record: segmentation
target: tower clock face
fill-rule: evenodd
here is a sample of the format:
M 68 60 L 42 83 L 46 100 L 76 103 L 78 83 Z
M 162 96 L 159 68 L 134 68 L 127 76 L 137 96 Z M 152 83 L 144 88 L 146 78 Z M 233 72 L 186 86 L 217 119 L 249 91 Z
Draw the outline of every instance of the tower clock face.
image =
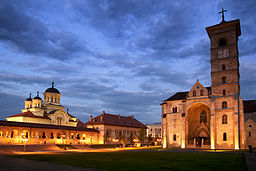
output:
M 221 49 L 219 50 L 218 51 L 218 58 L 224 58 L 229 56 L 229 50 L 227 49 Z

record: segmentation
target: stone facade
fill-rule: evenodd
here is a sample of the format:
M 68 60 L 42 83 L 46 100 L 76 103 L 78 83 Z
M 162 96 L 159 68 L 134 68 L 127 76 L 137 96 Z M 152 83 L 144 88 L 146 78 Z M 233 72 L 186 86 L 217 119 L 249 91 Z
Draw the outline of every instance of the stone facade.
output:
M 112 140 L 117 139 L 118 143 L 127 144 L 131 144 L 131 141 L 138 139 L 139 133 L 142 127 L 146 129 L 146 126 L 137 120 L 132 116 L 124 116 L 116 115 L 105 113 L 105 111 L 102 111 L 104 112 L 100 115 L 93 118 L 90 115 L 90 119 L 91 120 L 86 123 L 87 128 L 92 128 L 96 129 L 100 132 L 99 139 L 99 143 L 102 144 L 112 144 L 117 143 Z
M 147 127 L 147 137 L 152 136 L 150 137 L 157 138 L 161 138 L 162 136 L 162 124 L 160 123 L 153 123 L 155 124 L 146 125 Z
M 162 102 L 162 121 L 163 147 L 166 148 L 173 147 L 190 148 L 194 148 L 198 147 L 202 148 L 221 149 L 242 149 L 246 148 L 246 138 L 244 126 L 244 121 L 243 102 L 240 96 L 239 75 L 239 70 L 238 47 L 237 48 L 238 38 L 241 33 L 239 20 L 235 20 L 227 22 L 225 21 L 219 24 L 206 28 L 211 44 L 211 87 L 204 87 L 198 80 L 189 92 L 179 92 Z

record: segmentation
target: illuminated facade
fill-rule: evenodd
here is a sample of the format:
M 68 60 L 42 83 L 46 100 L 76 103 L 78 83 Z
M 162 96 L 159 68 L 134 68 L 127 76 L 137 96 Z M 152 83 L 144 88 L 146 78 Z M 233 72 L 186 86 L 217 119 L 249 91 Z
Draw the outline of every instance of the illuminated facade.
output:
M 92 128 L 96 129 L 101 132 L 100 133 L 99 138 L 99 143 L 102 144 L 111 144 L 116 143 L 112 141 L 117 138 L 118 142 L 119 143 L 126 144 L 130 144 L 133 139 L 137 139 L 141 128 L 145 128 L 146 130 L 146 126 L 140 122 L 132 116 L 125 116 L 115 115 L 106 113 L 103 110 L 102 114 L 94 118 L 93 119 L 91 115 L 90 118 L 90 122 L 89 120 L 86 124 L 87 128 Z
M 179 92 L 162 102 L 162 121 L 163 147 L 168 148 L 172 147 L 191 148 L 226 149 L 242 149 L 246 148 L 246 136 L 244 126 L 244 121 L 243 102 L 240 96 L 239 75 L 238 42 L 238 38 L 241 34 L 239 20 L 235 20 L 226 22 L 224 20 L 219 24 L 205 28 L 210 38 L 211 49 L 211 87 L 204 87 L 198 80 L 191 89 L 190 91 L 184 92 Z
M 44 102 L 39 96 L 39 92 L 37 92 L 37 96 L 32 99 L 30 94 L 29 98 L 25 100 L 25 108 L 21 110 L 22 113 L 15 115 L 7 117 L 7 121 L 0 121 L 0 144 L 16 144 L 23 143 L 24 140 L 26 140 L 28 144 L 56 144 L 54 143 L 77 144 L 83 143 L 90 144 L 98 144 L 99 131 L 95 129 L 88 128 L 78 119 L 65 111 L 65 107 L 60 104 L 60 99 L 61 95 L 58 89 L 54 88 L 54 83 L 52 83 L 52 87 L 49 88 L 43 93 L 44 97 Z

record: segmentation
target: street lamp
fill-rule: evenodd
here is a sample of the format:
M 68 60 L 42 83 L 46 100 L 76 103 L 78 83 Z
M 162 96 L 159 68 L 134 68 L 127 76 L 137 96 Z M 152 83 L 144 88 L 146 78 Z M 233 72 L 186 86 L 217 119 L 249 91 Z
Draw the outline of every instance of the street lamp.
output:
M 137 139 L 133 139 L 134 143 L 135 141 L 135 146 L 139 147 L 138 146 L 138 144 L 137 144 L 139 140 Z
M 80 139 L 80 141 L 82 145 L 82 152 L 83 150 L 83 143 L 87 141 L 84 139 Z
M 115 142 L 115 147 L 116 149 L 116 144 L 118 141 L 118 139 L 114 139 L 111 141 Z
M 21 133 L 22 139 L 24 146 L 24 153 L 25 151 L 26 140 L 27 142 L 28 140 L 29 139 L 24 136 L 24 133 Z M 25 137 L 25 138 L 24 139 L 24 137 Z

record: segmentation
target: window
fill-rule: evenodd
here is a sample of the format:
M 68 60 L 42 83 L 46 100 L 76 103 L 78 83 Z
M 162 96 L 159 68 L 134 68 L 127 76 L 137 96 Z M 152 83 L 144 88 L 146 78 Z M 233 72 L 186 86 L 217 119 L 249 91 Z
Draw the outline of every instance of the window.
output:
M 77 133 L 76 139 L 80 139 L 80 135 L 78 134 Z
M 251 132 L 250 131 L 248 135 L 249 135 L 250 138 L 251 136 Z
M 222 70 L 226 70 L 226 67 L 224 63 L 222 66 Z
M 54 137 L 53 132 L 51 132 L 50 140 L 51 139 L 55 138 Z
M 28 139 L 28 133 L 27 131 L 25 135 L 26 139 Z
M 222 108 L 227 108 L 227 102 L 222 102 Z
M 252 125 L 249 125 L 249 127 L 252 127 Z
M 196 91 L 193 91 L 193 97 L 196 97 Z
M 227 95 L 226 94 L 226 90 L 223 90 L 223 96 Z
M 227 141 L 227 134 L 225 133 L 223 133 L 223 141 Z
M 174 134 L 173 137 L 173 141 L 176 141 L 176 134 Z
M 203 123 L 207 123 L 207 115 L 205 110 L 202 110 L 201 114 L 200 115 L 200 123 L 205 122 Z
M 177 113 L 177 107 L 173 107 L 173 113 Z
M 222 83 L 226 83 L 226 77 L 222 77 Z
M 57 134 L 57 139 L 60 139 L 61 137 L 60 133 Z
M 71 137 L 71 139 L 74 139 L 74 136 L 72 132 Z
M 227 124 L 227 115 L 223 115 L 222 118 L 222 124 Z
M 46 138 L 45 132 L 43 132 L 42 138 Z
M 53 97 L 51 97 L 51 102 L 53 102 Z
M 9 137 L 13 138 L 14 137 L 14 133 L 15 132 L 11 131 L 11 136 Z
M 163 118 L 166 118 L 166 114 L 163 114 Z
M 200 92 L 201 97 L 202 96 L 204 95 L 204 91 L 202 89 Z
M 226 39 L 222 38 L 221 38 L 219 42 L 219 46 L 225 46 L 226 44 Z
M 61 125 L 62 121 L 62 117 L 57 117 L 57 125 Z

